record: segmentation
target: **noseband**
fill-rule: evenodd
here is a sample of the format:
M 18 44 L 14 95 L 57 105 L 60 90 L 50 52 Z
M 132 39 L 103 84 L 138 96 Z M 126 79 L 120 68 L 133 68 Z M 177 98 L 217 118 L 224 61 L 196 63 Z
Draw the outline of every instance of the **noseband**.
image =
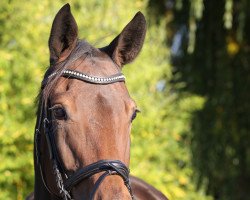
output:
M 55 175 L 57 186 L 60 192 L 60 198 L 63 198 L 65 200 L 72 200 L 70 193 L 73 187 L 82 181 L 91 177 L 91 176 L 101 172 L 104 173 L 98 178 L 90 195 L 90 200 L 93 200 L 96 192 L 98 188 L 102 182 L 107 176 L 112 175 L 117 175 L 121 177 L 130 194 L 132 199 L 134 199 L 131 188 L 129 180 L 129 169 L 121 161 L 117 160 L 101 160 L 91 164 L 77 171 L 73 175 L 67 176 L 66 171 L 60 162 L 59 156 L 56 149 L 56 145 L 51 122 L 47 114 L 47 110 L 42 102 L 38 123 L 35 134 L 35 147 L 37 162 L 44 185 L 48 192 L 53 195 L 59 197 L 59 195 L 54 193 L 49 187 L 45 180 L 40 157 L 41 153 L 40 148 L 41 128 L 43 125 L 44 133 L 48 147 L 50 158 L 52 162 L 53 167 L 53 171 Z M 60 74 L 60 76 L 68 78 L 72 78 L 76 79 L 93 84 L 110 84 L 118 82 L 125 82 L 125 76 L 121 73 L 106 77 L 100 77 L 92 76 L 73 70 L 63 70 Z M 46 82 L 50 81 L 52 77 L 58 74 L 55 72 L 48 76 Z

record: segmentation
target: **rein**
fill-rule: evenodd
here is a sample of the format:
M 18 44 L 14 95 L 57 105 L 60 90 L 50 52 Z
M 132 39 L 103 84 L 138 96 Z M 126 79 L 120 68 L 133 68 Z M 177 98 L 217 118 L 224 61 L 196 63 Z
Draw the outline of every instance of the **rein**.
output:
M 43 102 L 41 102 L 41 108 L 38 121 L 38 125 L 35 132 L 35 153 L 41 176 L 44 185 L 48 192 L 53 195 L 66 200 L 72 200 L 70 193 L 73 187 L 82 181 L 89 178 L 94 175 L 98 173 L 103 172 L 97 180 L 91 193 L 89 199 L 93 200 L 96 192 L 100 185 L 107 176 L 113 175 L 117 175 L 121 177 L 130 194 L 132 199 L 134 198 L 130 184 L 129 177 L 129 170 L 125 164 L 118 160 L 100 160 L 87 166 L 77 171 L 72 175 L 68 176 L 65 171 L 59 160 L 59 157 L 56 148 L 50 117 L 47 112 L 48 111 Z M 57 186 L 60 192 L 60 195 L 56 194 L 51 190 L 46 182 L 42 166 L 40 155 L 41 155 L 40 148 L 40 142 L 41 134 L 45 135 L 46 140 L 48 147 L 50 159 L 52 161 L 53 171 L 56 180 Z M 68 78 L 72 78 L 76 79 L 93 84 L 110 84 L 118 82 L 125 82 L 125 76 L 121 73 L 115 74 L 107 77 L 103 77 L 91 76 L 78 71 L 72 70 L 63 70 L 60 75 L 60 76 Z M 48 76 L 46 82 L 58 73 L 55 72 Z M 44 129 L 43 133 L 41 131 L 42 125 Z

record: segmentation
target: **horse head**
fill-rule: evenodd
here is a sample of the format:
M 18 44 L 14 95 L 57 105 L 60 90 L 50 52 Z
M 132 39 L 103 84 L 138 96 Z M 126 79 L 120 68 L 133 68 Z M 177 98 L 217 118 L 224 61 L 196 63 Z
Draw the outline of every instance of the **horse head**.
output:
M 130 134 L 131 124 L 135 117 L 138 110 L 135 103 L 130 97 L 125 84 L 125 78 L 122 72 L 123 66 L 133 61 L 141 50 L 144 41 L 146 30 L 146 22 L 142 13 L 138 12 L 113 41 L 104 48 L 95 48 L 85 41 L 78 38 L 78 29 L 75 19 L 71 13 L 69 4 L 65 4 L 60 10 L 54 19 L 49 39 L 50 61 L 50 66 L 45 73 L 39 98 L 39 105 L 36 129 L 35 148 L 35 170 L 36 176 L 35 185 L 35 199 L 51 199 L 55 198 L 68 199 L 131 199 L 132 194 L 128 178 L 129 173 L 128 169 L 130 157 Z

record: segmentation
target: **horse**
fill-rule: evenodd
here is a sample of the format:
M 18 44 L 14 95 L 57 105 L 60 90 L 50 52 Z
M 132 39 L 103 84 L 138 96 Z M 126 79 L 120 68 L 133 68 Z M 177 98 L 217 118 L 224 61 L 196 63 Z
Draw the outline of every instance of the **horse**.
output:
M 26 199 L 49 199 L 53 200 L 58 199 L 68 200 L 89 199 L 116 200 L 121 199 L 125 200 L 132 199 L 167 199 L 163 194 L 148 184 L 137 178 L 129 176 L 130 148 L 130 137 L 131 123 L 136 117 L 138 110 L 135 102 L 130 96 L 125 84 L 125 77 L 121 72 L 124 65 L 133 61 L 139 53 L 143 45 L 146 32 L 146 20 L 142 13 L 138 12 L 117 37 L 114 38 L 110 44 L 102 48 L 95 48 L 85 41 L 78 39 L 78 29 L 77 24 L 71 12 L 70 5 L 66 4 L 57 13 L 53 22 L 49 39 L 50 65 L 44 75 L 40 92 L 37 98 L 38 102 L 37 118 L 34 137 L 34 159 L 35 181 L 34 192 Z

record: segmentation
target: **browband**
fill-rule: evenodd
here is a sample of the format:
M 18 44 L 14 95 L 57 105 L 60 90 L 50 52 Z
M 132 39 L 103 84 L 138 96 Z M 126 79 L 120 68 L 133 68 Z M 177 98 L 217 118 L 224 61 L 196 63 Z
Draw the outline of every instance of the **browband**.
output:
M 64 70 L 60 73 L 62 73 L 62 76 L 69 78 L 74 78 L 87 82 L 95 84 L 109 84 L 117 82 L 125 82 L 125 77 L 122 73 L 118 73 L 107 77 L 103 77 L 91 76 L 78 71 L 72 70 L 66 69 L 68 70 Z M 55 72 L 48 76 L 48 78 L 50 78 L 56 75 L 59 72 Z

